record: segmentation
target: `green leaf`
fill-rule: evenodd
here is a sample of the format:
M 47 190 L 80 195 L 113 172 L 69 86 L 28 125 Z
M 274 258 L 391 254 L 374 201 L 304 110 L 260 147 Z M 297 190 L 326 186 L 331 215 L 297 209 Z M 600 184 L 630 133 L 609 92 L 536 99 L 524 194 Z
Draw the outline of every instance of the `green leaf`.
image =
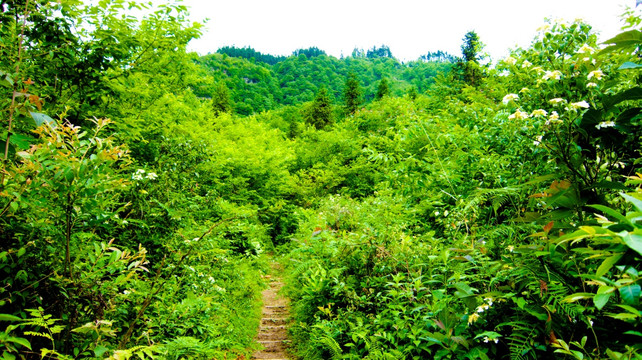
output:
M 640 200 L 636 198 L 624 193 L 620 193 L 621 196 L 625 198 L 628 202 L 632 203 L 637 210 L 638 212 L 642 212 L 642 200 Z
M 594 296 L 593 300 L 594 304 L 598 310 L 601 310 L 607 303 L 612 294 L 611 293 L 608 293 L 604 294 L 598 294 Z
M 621 259 L 624 254 L 620 253 L 606 258 L 598 268 L 596 272 L 596 277 L 600 277 L 604 275 Z
M 20 321 L 23 320 L 19 317 L 13 315 L 7 314 L 0 314 L 0 321 Z
M 619 34 L 612 38 L 604 42 L 604 44 L 614 44 L 602 50 L 597 54 L 602 55 L 616 50 L 636 47 L 638 44 L 642 44 L 642 33 L 638 30 L 631 30 Z
M 601 211 L 607 215 L 620 221 L 627 224 L 631 224 L 630 220 L 625 217 L 625 216 L 610 208 L 606 206 L 600 205 L 588 205 L 588 206 Z
M 634 335 L 642 337 L 642 332 L 635 331 L 631 330 L 632 331 L 627 331 L 623 333 L 629 335 Z
M 642 68 L 642 65 L 631 62 L 624 62 L 618 69 L 618 70 L 622 70 L 631 69 Z
M 632 284 L 621 288 L 619 288 L 620 295 L 624 303 L 628 305 L 638 305 L 639 303 L 641 291 L 641 286 L 636 284 Z
M 608 109 L 624 101 L 633 100 L 637 100 L 642 99 L 642 88 L 636 87 L 624 91 L 618 94 L 611 96 L 605 97 L 603 101 L 604 107 Z
M 27 339 L 15 337 L 8 337 L 7 340 L 17 344 L 19 344 L 29 349 L 29 350 L 33 350 L 32 349 L 30 342 Z
M 47 124 L 53 127 L 54 127 L 56 123 L 54 119 L 45 114 L 33 112 L 30 112 L 30 114 L 34 120 L 36 125 L 38 127 L 46 123 Z
M 593 298 L 595 294 L 591 293 L 575 293 L 564 298 L 563 301 L 566 302 L 571 302 L 580 301 L 578 300 Z
M 622 238 L 627 246 L 642 255 L 642 235 L 634 233 L 628 232 L 622 232 L 618 234 L 622 237 Z

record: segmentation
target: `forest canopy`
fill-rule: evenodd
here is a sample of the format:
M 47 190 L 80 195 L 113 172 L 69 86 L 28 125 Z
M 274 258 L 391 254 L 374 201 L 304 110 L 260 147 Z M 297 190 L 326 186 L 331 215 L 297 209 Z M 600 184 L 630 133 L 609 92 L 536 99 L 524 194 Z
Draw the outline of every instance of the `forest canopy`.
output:
M 246 48 L 225 47 L 202 57 L 185 49 L 202 31 L 179 2 L 154 6 L 137 1 L 108 0 L 98 1 L 1 1 L 0 6 L 0 133 L 3 145 L 0 191 L 0 354 L 3 359 L 244 359 L 266 345 L 258 342 L 262 290 L 267 287 L 273 262 L 280 263 L 292 315 L 288 331 L 292 356 L 308 359 L 642 359 L 642 276 L 641 74 L 642 18 L 635 8 L 625 11 L 623 32 L 601 44 L 587 22 L 548 22 L 527 46 L 492 64 L 483 58 L 483 40 L 472 30 L 461 40 L 462 56 L 431 51 L 415 61 L 399 62 L 385 45 L 337 59 L 317 47 L 295 50 L 291 56 L 274 56 Z

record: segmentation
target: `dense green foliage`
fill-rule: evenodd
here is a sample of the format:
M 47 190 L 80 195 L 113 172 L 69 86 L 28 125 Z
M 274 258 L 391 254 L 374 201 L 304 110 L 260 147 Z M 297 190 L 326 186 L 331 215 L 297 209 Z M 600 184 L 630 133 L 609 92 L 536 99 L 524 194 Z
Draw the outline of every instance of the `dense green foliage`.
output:
M 345 83 L 349 74 L 354 74 L 356 80 L 362 87 L 363 100 L 370 101 L 376 98 L 381 78 L 388 78 L 390 94 L 401 97 L 409 88 L 415 87 L 420 93 L 426 90 L 434 83 L 436 76 L 446 74 L 454 64 L 453 58 L 443 53 L 429 59 L 402 63 L 394 58 L 387 47 L 369 49 L 368 54 L 358 54 L 342 59 L 329 56 L 317 48 L 301 49 L 294 52 L 292 56 L 275 61 L 259 60 L 263 57 L 251 49 L 223 48 L 220 53 L 203 56 L 197 62 L 203 66 L 203 72 L 224 83 L 230 91 L 234 112 L 240 115 L 249 115 L 279 108 L 284 105 L 299 105 L 313 100 L 320 88 L 325 87 L 333 98 L 339 99 L 343 98 Z M 203 81 L 193 89 L 199 97 L 211 98 L 215 97 L 217 83 Z
M 3 359 L 247 358 L 259 346 L 255 343 L 267 250 L 281 255 L 287 274 L 286 290 L 292 301 L 294 350 L 304 359 L 641 359 L 642 176 L 639 171 L 641 130 L 640 17 L 631 11 L 626 16 L 628 28 L 600 50 L 590 26 L 581 22 L 548 24 L 526 49 L 518 49 L 494 66 L 481 65 L 479 38 L 471 31 L 462 44 L 465 61 L 455 66 L 447 54 L 434 52 L 415 62 L 399 63 L 385 46 L 337 60 L 317 48 L 297 50 L 291 57 L 274 57 L 246 49 L 226 48 L 202 58 L 184 51 L 189 40 L 199 35 L 199 25 L 189 23 L 184 6 L 167 5 L 145 10 L 141 18 L 120 15 L 122 11 L 148 7 L 134 2 L 107 0 L 91 5 L 70 1 L 3 2 L 0 33 L 0 111 L 4 148 L 0 190 L 0 353 Z

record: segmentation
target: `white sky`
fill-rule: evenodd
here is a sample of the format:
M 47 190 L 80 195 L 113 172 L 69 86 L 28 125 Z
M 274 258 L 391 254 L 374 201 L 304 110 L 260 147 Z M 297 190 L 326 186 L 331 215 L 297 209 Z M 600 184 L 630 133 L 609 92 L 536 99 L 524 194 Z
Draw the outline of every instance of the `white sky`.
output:
M 600 39 L 604 40 L 618 33 L 621 25 L 620 17 L 626 6 L 635 7 L 635 0 L 402 0 L 184 0 L 183 4 L 189 6 L 192 20 L 199 21 L 208 18 L 203 37 L 190 43 L 190 49 L 201 54 L 212 53 L 224 46 L 251 47 L 260 52 L 276 55 L 289 55 L 296 49 L 315 46 L 334 56 L 350 55 L 355 47 L 367 49 L 384 44 L 390 47 L 393 56 L 401 60 L 414 60 L 430 51 L 443 50 L 460 57 L 462 40 L 467 31 L 475 30 L 494 61 L 506 56 L 509 49 L 517 45 L 527 47 L 546 17 L 555 19 L 562 18 L 571 21 L 581 17 L 601 33 Z

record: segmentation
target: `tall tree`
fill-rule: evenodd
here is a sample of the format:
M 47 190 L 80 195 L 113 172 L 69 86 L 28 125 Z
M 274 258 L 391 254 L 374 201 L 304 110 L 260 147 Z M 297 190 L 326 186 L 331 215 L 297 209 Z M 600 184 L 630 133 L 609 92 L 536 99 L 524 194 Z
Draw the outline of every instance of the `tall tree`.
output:
M 218 116 L 223 113 L 228 113 L 232 111 L 232 106 L 230 98 L 228 89 L 223 83 L 219 83 L 216 87 L 212 96 L 212 100 L 214 115 Z
M 377 90 L 376 97 L 377 100 L 381 99 L 386 96 L 388 96 L 390 92 L 388 82 L 386 78 L 382 78 L 379 83 Z
M 464 81 L 470 85 L 474 86 L 478 85 L 482 77 L 482 70 L 479 63 L 482 46 L 479 37 L 475 31 L 468 31 L 463 39 L 462 50 L 463 58 L 461 66 L 463 71 L 463 75 Z
M 315 128 L 320 129 L 324 128 L 332 122 L 332 103 L 327 88 L 321 87 L 317 93 L 314 100 L 304 109 L 304 118 L 307 123 L 314 126 Z
M 362 94 L 359 82 L 357 76 L 354 72 L 350 72 L 347 77 L 344 90 L 344 94 L 345 108 L 347 114 L 354 114 L 361 104 L 362 100 Z

